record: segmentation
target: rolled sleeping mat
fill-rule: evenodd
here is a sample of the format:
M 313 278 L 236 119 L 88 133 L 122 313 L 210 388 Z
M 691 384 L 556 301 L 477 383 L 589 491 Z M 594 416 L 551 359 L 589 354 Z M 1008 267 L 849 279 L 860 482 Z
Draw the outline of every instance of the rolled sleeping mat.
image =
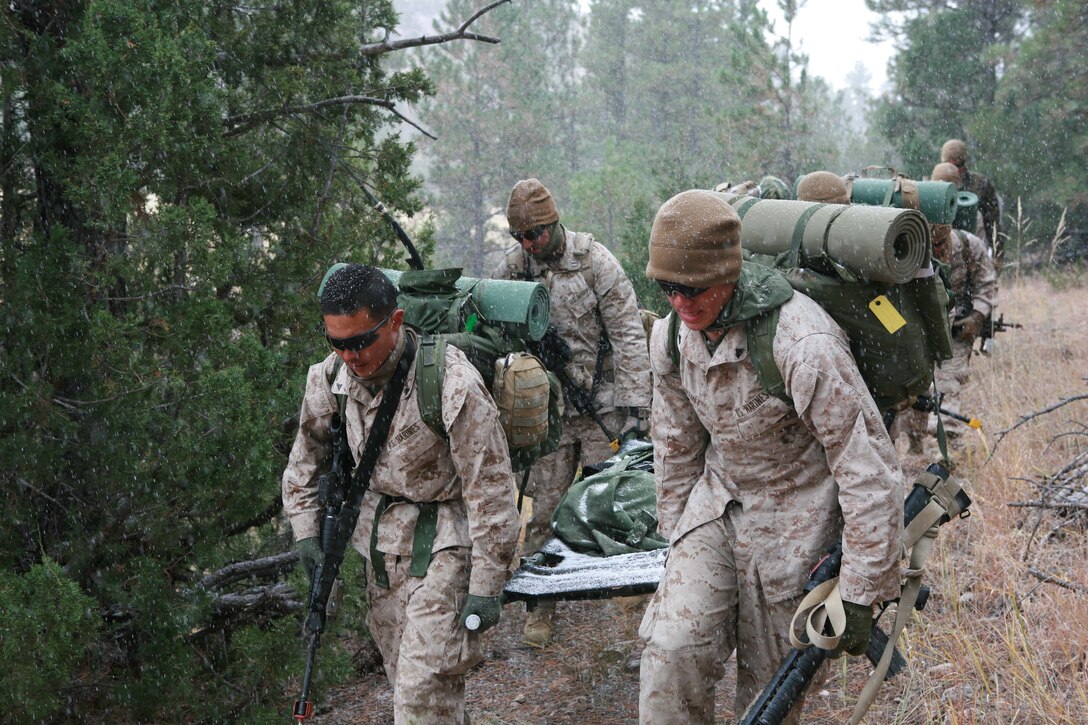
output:
M 957 191 L 955 185 L 947 182 L 933 181 L 918 182 L 903 178 L 885 179 L 856 178 L 852 180 L 851 202 L 857 204 L 919 209 L 931 224 L 952 224 L 957 210 Z
M 543 284 L 525 281 L 485 279 L 457 276 L 454 285 L 459 293 L 469 294 L 484 320 L 498 324 L 515 336 L 535 340 L 541 339 L 546 332 L 550 321 L 550 294 Z M 402 276 L 407 275 L 406 282 L 420 276 L 415 270 L 404 272 L 382 268 L 384 275 L 399 288 Z M 461 273 L 459 269 L 442 270 L 424 270 L 423 273 L 440 273 L 448 281 Z
M 952 224 L 954 228 L 967 231 L 974 233 L 977 227 L 977 215 L 979 202 L 979 198 L 975 193 L 967 191 L 961 191 L 957 193 L 957 210 Z
M 930 263 L 930 235 L 927 220 L 920 211 L 877 206 L 829 204 L 784 200 L 762 200 L 725 193 L 716 193 L 736 209 L 742 220 L 741 247 L 755 253 L 774 255 L 790 251 L 799 234 L 802 259 L 827 259 L 864 281 L 902 284 L 914 278 L 918 272 Z

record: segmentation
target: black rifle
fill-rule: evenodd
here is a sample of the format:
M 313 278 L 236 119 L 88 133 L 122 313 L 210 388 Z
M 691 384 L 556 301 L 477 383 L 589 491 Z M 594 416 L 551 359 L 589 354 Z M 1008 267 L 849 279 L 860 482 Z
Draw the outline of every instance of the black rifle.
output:
M 794 649 L 783 661 L 770 682 L 737 725 L 777 725 L 785 719 L 828 655 L 828 651 L 813 646 L 803 650 Z M 842 557 L 842 542 L 834 545 L 814 568 L 805 587 L 806 592 L 838 575 Z M 904 504 L 904 520 L 906 526 L 927 506 L 935 494 L 927 488 L 916 483 Z M 866 655 L 874 662 L 878 662 L 887 642 L 887 635 L 877 627 L 875 621 Z M 955 495 L 955 508 L 961 516 L 971 504 L 969 496 L 960 488 Z M 928 467 L 928 471 L 946 481 L 950 472 L 935 462 Z M 891 677 L 906 664 L 901 655 L 893 655 L 893 664 L 886 677 Z M 924 586 L 914 607 L 919 610 L 924 607 L 928 592 Z M 951 519 L 946 515 L 938 521 L 942 525 Z
M 996 334 L 1001 332 L 1005 332 L 1011 329 L 1022 329 L 1022 325 L 1017 323 L 1009 322 L 1005 322 L 1002 314 L 995 320 L 991 312 L 985 320 L 980 331 L 979 337 L 980 341 L 980 352 L 986 355 L 990 354 L 992 347 L 992 341 Z
M 565 400 L 574 406 L 581 415 L 586 415 L 596 422 L 607 437 L 613 450 L 619 450 L 619 437 L 611 432 L 600 416 L 593 400 L 593 392 L 578 385 L 566 371 L 566 367 L 572 360 L 573 354 L 569 344 L 559 335 L 555 326 L 550 326 L 540 341 L 530 341 L 526 344 L 530 352 L 541 360 L 545 367 L 556 375 L 562 387 Z M 598 360 L 603 352 L 599 350 Z
M 943 394 L 939 394 L 934 396 L 925 395 L 921 395 L 917 397 L 912 407 L 916 410 L 929 413 L 937 413 L 962 422 L 975 429 L 981 429 L 982 424 L 979 419 L 967 416 L 945 408 L 941 406 Z
M 300 724 L 312 715 L 313 707 L 309 694 L 315 658 L 327 619 L 327 607 L 337 581 L 346 550 L 356 526 L 361 506 L 380 453 L 388 438 L 389 428 L 401 397 L 408 372 L 415 355 L 415 345 L 409 342 L 391 379 L 386 385 L 357 467 L 351 476 L 345 429 L 340 427 L 338 437 L 334 431 L 333 469 L 320 485 L 325 487 L 321 528 L 321 541 L 324 558 L 313 568 L 307 605 L 308 613 L 305 626 L 309 639 L 301 693 L 294 705 L 293 715 Z M 339 452 L 340 475 L 336 478 L 336 457 Z M 338 452 L 336 443 L 337 436 L 342 444 Z M 333 417 L 339 423 L 340 415 Z

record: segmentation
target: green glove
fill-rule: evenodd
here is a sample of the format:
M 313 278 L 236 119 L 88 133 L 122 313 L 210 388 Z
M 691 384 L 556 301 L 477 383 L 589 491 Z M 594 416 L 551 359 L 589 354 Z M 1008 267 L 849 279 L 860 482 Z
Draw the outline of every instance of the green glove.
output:
M 299 554 L 301 563 L 308 579 L 312 579 L 313 571 L 317 564 L 323 563 L 324 553 L 322 550 L 317 536 L 302 539 L 296 542 L 296 549 Z
M 843 601 L 846 618 L 845 628 L 838 646 L 832 656 L 839 656 L 844 652 L 851 655 L 862 655 L 866 650 L 870 640 L 873 623 L 872 612 L 872 606 L 862 605 L 847 601 Z
M 499 596 L 480 596 L 469 594 L 465 605 L 461 613 L 459 621 L 460 625 L 478 633 L 485 631 L 499 622 L 501 611 L 501 604 Z

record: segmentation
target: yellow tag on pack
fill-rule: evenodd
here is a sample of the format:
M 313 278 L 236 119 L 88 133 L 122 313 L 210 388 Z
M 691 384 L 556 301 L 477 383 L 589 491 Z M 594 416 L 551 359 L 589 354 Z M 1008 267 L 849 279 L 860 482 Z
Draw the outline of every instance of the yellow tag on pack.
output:
M 869 302 L 869 308 L 890 334 L 894 333 L 907 324 L 906 321 L 889 300 L 883 295 L 879 295 Z

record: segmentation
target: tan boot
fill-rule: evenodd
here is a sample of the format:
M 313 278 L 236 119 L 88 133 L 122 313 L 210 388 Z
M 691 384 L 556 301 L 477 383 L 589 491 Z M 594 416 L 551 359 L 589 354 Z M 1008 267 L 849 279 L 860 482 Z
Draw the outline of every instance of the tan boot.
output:
M 523 640 L 526 645 L 538 648 L 544 648 L 551 642 L 554 616 L 554 602 L 549 606 L 542 604 L 537 606 L 533 611 L 529 612 L 523 633 Z

